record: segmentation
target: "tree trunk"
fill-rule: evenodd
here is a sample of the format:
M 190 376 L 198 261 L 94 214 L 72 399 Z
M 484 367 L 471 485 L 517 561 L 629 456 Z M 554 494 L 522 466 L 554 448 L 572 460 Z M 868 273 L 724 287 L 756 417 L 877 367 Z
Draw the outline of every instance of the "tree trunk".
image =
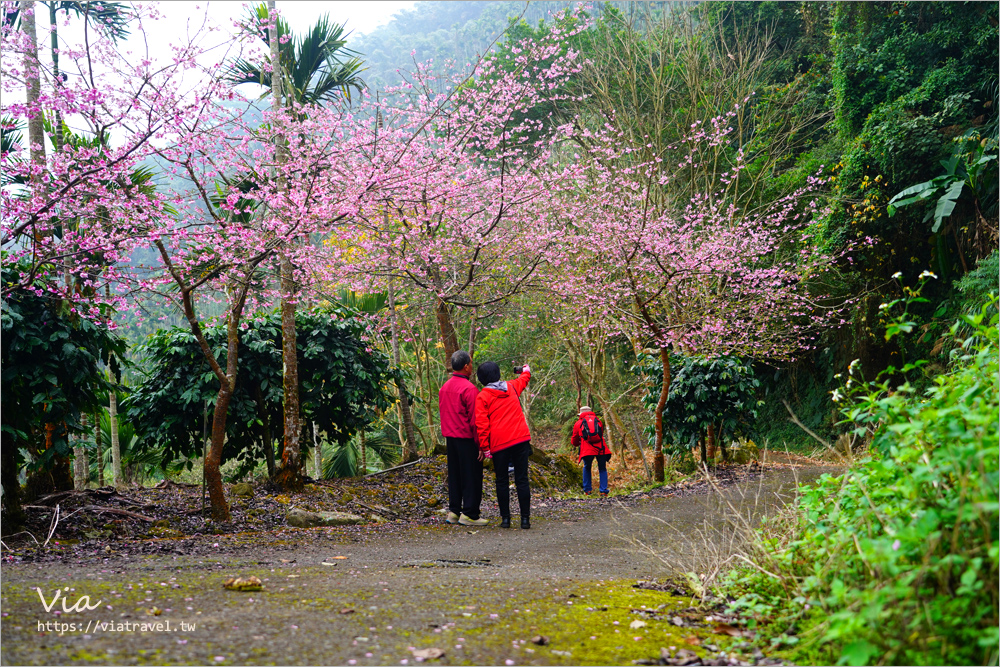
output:
M 357 471 L 358 475 L 364 477 L 367 473 L 366 448 L 366 439 L 365 430 L 361 429 L 359 432 L 360 456 L 360 465 Z
M 112 463 L 112 473 L 115 487 L 120 490 L 124 488 L 124 481 L 122 473 L 122 463 L 117 416 L 117 398 L 115 389 L 113 386 L 109 394 L 109 417 Z
M 664 460 L 663 443 L 664 439 L 663 418 L 663 412 L 668 398 L 671 376 L 669 352 L 666 347 L 660 346 L 660 355 L 663 366 L 663 376 L 660 396 L 654 412 L 656 438 L 654 452 L 654 473 L 655 481 L 660 482 L 665 481 L 664 470 Z
M 316 425 L 313 421 L 311 427 L 313 438 L 313 457 L 315 470 L 314 475 L 315 479 L 322 479 L 323 461 L 322 449 L 318 437 L 318 433 Z
M 59 53 L 57 7 L 57 2 L 49 2 L 50 38 L 50 47 L 54 85 L 55 89 L 61 87 L 63 82 L 59 64 Z M 57 107 L 54 112 L 54 122 L 55 130 L 53 139 L 55 155 L 61 153 L 63 145 L 63 118 L 61 112 Z
M 211 507 L 213 520 L 221 522 L 228 522 L 231 518 L 224 491 L 220 467 L 222 451 L 225 442 L 227 414 L 233 392 L 230 385 L 226 382 L 220 384 L 213 415 L 211 443 L 203 464 L 205 483 L 208 491 Z
M 98 464 L 98 479 L 97 481 L 99 489 L 105 487 L 104 464 L 104 456 L 102 434 L 99 412 L 94 412 L 94 429 L 96 456 Z
M 621 435 L 620 451 L 623 463 L 625 456 L 627 443 L 632 437 L 617 412 L 610 403 L 599 399 L 604 413 L 607 419 L 611 421 L 617 431 Z
M 428 430 L 431 434 L 432 442 L 428 443 L 427 439 L 424 437 L 424 456 L 430 455 L 437 443 L 437 435 L 441 430 L 434 428 L 434 424 L 439 422 L 439 417 L 435 421 L 435 412 L 433 408 L 433 403 L 436 393 L 431 388 L 433 384 L 432 375 L 433 362 L 431 360 L 431 356 L 428 349 L 427 360 L 428 362 L 423 369 L 426 374 L 422 383 L 423 399 L 426 415 L 426 421 Z
M 446 370 L 450 369 L 451 357 L 458 349 L 458 337 L 451 314 L 449 305 L 439 298 L 437 304 L 435 311 L 437 321 L 441 340 L 444 346 L 444 365 Z
M 30 159 L 33 169 L 31 180 L 36 188 L 44 188 L 42 176 L 46 163 L 43 117 L 41 111 L 38 107 L 41 94 L 41 73 L 38 57 L 35 9 L 39 6 L 32 0 L 20 0 L 21 27 L 28 39 L 28 51 L 24 57 L 24 66 L 26 82 L 26 99 L 27 107 L 32 113 L 28 121 L 28 134 Z
M 404 381 L 401 377 L 397 382 L 399 397 L 398 405 L 400 416 L 406 439 L 404 453 L 404 462 L 414 461 L 419 458 L 411 413 Z M 400 363 L 398 314 L 395 305 L 395 294 L 393 285 L 391 281 L 388 290 L 391 326 L 391 339 L 394 363 L 397 369 L 401 369 Z
M 273 444 L 273 439 L 270 426 L 270 422 L 262 392 L 259 385 L 254 386 L 254 398 L 257 406 L 257 410 L 261 423 L 261 437 L 262 447 L 268 471 L 268 478 L 273 481 L 275 476 L 275 460 Z
M 74 476 L 74 490 L 85 490 L 89 484 L 89 462 L 85 446 L 78 444 L 73 447 L 74 457 L 74 462 L 73 466 Z M 86 415 L 81 415 L 81 425 L 85 431 L 87 426 Z M 75 435 L 74 438 L 79 444 L 82 438 L 82 435 Z
M 571 358 L 570 362 L 574 384 L 576 389 L 576 411 L 579 413 L 582 406 L 582 385 L 580 379 L 578 370 L 575 362 Z
M 273 481 L 276 474 L 276 468 L 275 455 L 273 443 L 273 439 L 271 435 L 269 424 L 263 429 L 263 447 L 268 473 L 268 478 Z
M 708 460 L 714 462 L 716 453 L 716 442 L 714 425 L 709 424 L 707 428 L 707 435 L 706 439 L 707 443 L 706 447 Z
M 641 436 L 641 432 L 633 414 L 629 413 L 631 423 L 635 437 L 635 441 L 638 447 L 638 452 L 643 464 L 648 480 L 652 480 L 653 475 L 648 463 L 645 458 L 644 452 L 640 438 Z
M 238 367 L 239 327 L 247 285 L 239 287 L 243 292 L 232 306 L 227 318 L 227 353 L 225 377 L 220 386 L 213 414 L 211 443 L 204 462 L 204 474 L 212 511 L 212 517 L 215 521 L 226 522 L 230 521 L 231 517 L 223 486 L 220 468 L 222 453 L 226 437 L 226 425 L 229 407 L 234 391 Z
M 302 428 L 300 414 L 297 348 L 297 337 L 295 323 L 295 296 L 294 267 L 287 255 L 281 255 L 281 292 L 283 383 L 283 418 L 284 434 L 281 469 L 277 476 L 276 482 L 282 489 L 294 491 L 302 489 L 303 484 L 302 474 L 301 441 Z
M 471 358 L 473 358 L 477 333 L 477 308 L 473 307 L 470 320 L 468 343 L 467 351 Z M 448 370 L 450 370 L 450 358 L 449 360 Z
M 206 454 L 203 467 L 205 483 L 211 500 L 213 518 L 217 521 L 230 521 L 230 514 L 223 487 L 220 469 L 222 452 L 226 437 L 226 423 L 229 405 L 234 391 L 238 368 L 239 329 L 250 285 L 250 278 L 259 263 L 265 260 L 269 253 L 262 253 L 247 265 L 242 276 L 231 278 L 225 289 L 229 302 L 229 308 L 226 315 L 227 339 L 226 368 L 223 370 L 205 336 L 195 311 L 192 296 L 193 287 L 187 285 L 174 266 L 162 241 L 156 239 L 154 243 L 177 285 L 180 289 L 184 315 L 207 362 L 220 384 L 213 416 L 211 446 Z
M 73 464 L 74 486 L 74 490 L 83 490 L 87 488 L 89 480 L 89 461 L 87 456 L 85 447 L 76 444 L 73 448 L 74 460 Z
M 301 441 L 302 428 L 300 411 L 296 325 L 295 318 L 296 306 L 295 302 L 296 286 L 294 276 L 294 266 L 288 253 L 281 253 L 280 258 L 280 273 L 283 381 L 283 438 L 282 465 L 274 481 L 283 489 L 293 491 L 302 489 L 303 483 L 302 474 Z M 284 109 L 283 72 L 280 60 L 280 45 L 277 33 L 275 0 L 268 0 L 270 58 L 272 67 L 271 87 L 272 109 L 276 114 Z M 279 192 L 284 190 L 284 179 L 283 168 L 287 161 L 283 137 L 275 136 L 275 171 Z
M 23 527 L 26 518 L 21 505 L 21 486 L 18 477 L 20 470 L 18 463 L 18 443 L 11 433 L 4 429 L 0 434 L 2 445 L 0 449 L 0 480 L 3 490 L 3 527 L 7 535 Z

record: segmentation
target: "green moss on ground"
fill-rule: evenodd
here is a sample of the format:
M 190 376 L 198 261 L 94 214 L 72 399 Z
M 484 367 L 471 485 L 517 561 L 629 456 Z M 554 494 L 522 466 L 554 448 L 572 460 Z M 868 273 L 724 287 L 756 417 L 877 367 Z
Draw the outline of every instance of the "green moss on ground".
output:
M 199 632 L 184 636 L 95 635 L 93 645 L 81 645 L 78 639 L 42 637 L 31 626 L 45 616 L 31 584 L 4 586 L 4 639 L 23 643 L 18 653 L 29 662 L 89 664 L 121 661 L 126 642 L 133 642 L 131 658 L 139 664 L 184 664 L 222 657 L 220 664 L 356 660 L 357 665 L 398 664 L 404 659 L 413 662 L 411 648 L 441 647 L 449 664 L 622 664 L 659 658 L 661 648 L 691 650 L 706 658 L 731 645 L 734 640 L 712 633 L 712 623 L 703 624 L 703 612 L 691 608 L 689 598 L 632 587 L 632 581 L 582 582 L 550 579 L 530 586 L 504 578 L 504 571 L 486 567 L 474 570 L 397 568 L 364 574 L 344 563 L 339 565 L 282 568 L 234 567 L 160 572 L 154 576 L 134 571 L 117 581 L 75 580 L 62 583 L 103 601 L 102 610 L 79 615 L 117 622 L 124 611 L 129 621 L 195 621 Z M 265 590 L 249 594 L 223 591 L 222 582 L 234 575 L 261 577 Z M 694 627 L 678 627 L 671 621 L 678 616 Z M 548 638 L 545 646 L 531 643 L 537 635 Z M 163 610 L 161 617 L 148 614 L 152 606 Z M 190 643 L 173 646 L 174 639 L 188 639 Z M 646 625 L 632 628 L 633 621 Z
M 465 630 L 470 649 L 477 650 L 501 663 L 508 658 L 516 664 L 560 664 L 601 665 L 620 664 L 631 665 L 632 661 L 659 658 L 661 648 L 691 650 L 704 657 L 713 652 L 704 645 L 711 645 L 721 650 L 732 642 L 713 634 L 710 627 L 678 627 L 669 620 L 678 615 L 689 615 L 689 599 L 660 592 L 633 588 L 630 582 L 615 582 L 562 585 L 549 596 L 530 601 L 520 596 L 511 600 L 497 614 L 499 618 L 493 623 L 485 623 L 478 628 Z M 545 645 L 536 645 L 531 641 L 534 636 L 545 636 L 549 642 Z M 630 627 L 635 620 L 645 623 L 641 628 Z

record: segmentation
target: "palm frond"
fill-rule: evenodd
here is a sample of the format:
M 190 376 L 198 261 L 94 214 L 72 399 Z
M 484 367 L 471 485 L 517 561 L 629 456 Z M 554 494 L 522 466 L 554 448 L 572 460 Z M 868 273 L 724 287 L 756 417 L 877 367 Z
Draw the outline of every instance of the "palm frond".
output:
M 223 203 L 228 201 L 229 192 L 223 183 L 217 181 L 215 194 L 211 195 L 209 199 L 213 206 L 217 208 L 220 216 L 238 222 L 245 223 L 250 220 L 254 212 L 262 203 L 258 200 L 241 197 L 235 202 L 234 207 L 239 213 L 222 209 Z M 260 185 L 250 180 L 244 179 L 234 184 L 237 190 L 242 193 L 249 193 L 257 189 Z
M 96 150 L 102 152 L 109 147 L 109 139 L 106 134 L 97 136 L 88 136 L 79 134 L 72 131 L 64 119 L 57 128 L 53 116 L 43 116 L 43 130 L 49 137 L 54 139 L 57 134 L 61 135 L 63 145 L 69 146 L 75 149 L 83 149 Z
M 366 440 L 367 460 L 369 467 L 374 457 L 379 465 L 375 470 L 384 469 L 393 465 L 398 461 L 401 451 L 400 446 L 390 441 L 383 432 L 377 432 L 372 434 L 368 433 Z
M 280 46 L 280 62 L 288 92 L 297 102 L 308 103 L 330 102 L 341 98 L 352 99 L 352 89 L 361 92 L 366 87 L 359 74 L 364 70 L 363 63 L 356 52 L 346 48 L 347 31 L 345 25 L 332 22 L 325 14 L 301 38 L 286 40 Z M 223 79 L 235 85 L 254 83 L 265 87 L 262 98 L 270 93 L 273 74 L 261 65 L 238 59 L 229 64 Z M 258 36 L 269 46 L 269 36 L 264 28 L 269 16 L 266 5 L 260 4 L 251 8 L 243 24 L 244 29 Z M 291 35 L 289 24 L 279 16 L 276 30 L 279 37 Z
M 6 165 L 10 166 L 23 163 L 25 159 L 20 156 L 23 146 L 23 136 L 21 127 L 12 116 L 3 116 L 0 120 L 0 152 Z M 9 169 L 5 169 L 0 176 L 0 185 L 22 185 L 27 183 L 27 179 L 23 176 L 12 176 Z
M 57 3 L 57 9 L 68 12 L 73 11 L 78 18 L 84 18 L 94 26 L 97 30 L 116 43 L 127 38 L 130 33 L 128 26 L 130 15 L 130 9 L 126 3 L 103 1 L 85 1 L 63 0 Z
M 314 103 L 334 100 L 341 94 L 350 101 L 352 87 L 361 92 L 365 87 L 359 75 L 364 68 L 358 53 L 346 47 L 347 39 L 346 24 L 332 23 L 328 15 L 322 15 L 302 39 L 297 41 L 295 52 L 295 71 L 292 77 L 300 101 Z
M 357 435 L 343 445 L 324 445 L 323 450 L 324 459 L 322 473 L 324 479 L 352 477 L 357 475 L 360 462 L 360 440 Z M 365 474 L 384 469 L 390 466 L 400 457 L 400 447 L 388 440 L 384 434 L 380 432 L 371 433 L 366 431 L 366 468 Z
M 228 66 L 223 75 L 223 80 L 234 85 L 238 85 L 251 83 L 260 85 L 267 89 L 260 97 L 265 97 L 269 93 L 271 86 L 271 73 L 244 59 L 237 59 Z
M 124 3 L 102 1 L 104 0 L 92 1 L 62 0 L 56 3 L 56 9 L 75 13 L 78 18 L 83 17 L 99 31 L 115 43 L 127 38 L 130 33 L 128 29 L 128 22 L 130 18 L 129 7 Z M 4 24 L 13 27 L 19 25 L 20 13 L 19 6 L 15 3 L 7 3 L 3 20 Z
M 303 92 L 303 101 L 311 103 L 331 102 L 341 97 L 345 98 L 348 102 L 352 101 L 352 88 L 359 93 L 365 89 L 365 84 L 359 74 L 365 69 L 361 60 L 357 57 L 345 62 L 328 60 L 325 67 L 318 75 L 310 87 Z
M 358 452 L 351 441 L 343 445 L 325 448 L 322 473 L 324 479 L 355 477 L 358 463 Z

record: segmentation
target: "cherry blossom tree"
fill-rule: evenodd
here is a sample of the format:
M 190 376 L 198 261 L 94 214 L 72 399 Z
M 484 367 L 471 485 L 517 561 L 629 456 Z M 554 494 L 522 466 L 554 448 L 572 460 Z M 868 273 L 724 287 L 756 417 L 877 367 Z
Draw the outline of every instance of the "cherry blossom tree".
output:
M 122 307 L 127 293 L 125 270 L 148 229 L 156 228 L 167 211 L 149 185 L 149 172 L 141 167 L 144 160 L 152 156 L 155 144 L 169 139 L 174 119 L 200 112 L 204 104 L 204 77 L 191 76 L 206 48 L 199 45 L 207 30 L 193 30 L 190 41 L 175 46 L 173 60 L 157 64 L 139 55 L 124 53 L 115 39 L 126 24 L 143 33 L 159 17 L 155 7 L 137 6 L 125 13 L 121 6 L 72 5 L 84 15 L 84 44 L 67 43 L 57 31 L 55 11 L 50 12 L 51 63 L 39 59 L 36 13 L 43 3 L 4 3 L 0 38 L 0 89 L 4 119 L 3 188 L 0 198 L 0 238 L 5 262 L 15 262 L 24 268 L 14 281 L 5 281 L 0 290 L 5 298 L 18 291 L 44 292 L 63 303 L 71 316 L 90 317 L 105 327 L 109 311 L 104 306 Z M 28 146 L 20 147 L 16 130 L 24 124 L 28 127 Z M 97 18 L 102 25 L 89 33 L 91 19 Z
M 84 316 L 97 316 L 103 303 L 140 312 L 141 296 L 157 295 L 175 303 L 184 315 L 221 385 L 213 413 L 212 444 L 204 465 L 215 518 L 224 520 L 229 517 L 219 472 L 228 404 L 238 365 L 238 335 L 245 309 L 272 304 L 276 295 L 271 262 L 282 244 L 304 241 L 357 210 L 357 201 L 378 182 L 369 171 L 350 170 L 347 156 L 361 150 L 372 134 L 345 112 L 303 107 L 266 114 L 262 128 L 253 124 L 249 106 L 201 64 L 208 55 L 195 39 L 175 48 L 173 61 L 163 64 L 118 52 L 108 40 L 61 49 L 64 64 L 75 63 L 80 73 L 55 87 L 42 87 L 37 101 L 6 103 L 21 82 L 37 74 L 22 63 L 39 63 L 31 54 L 31 37 L 7 24 L 4 29 L 3 85 L 9 88 L 3 111 L 16 121 L 33 119 L 59 110 L 67 121 L 80 124 L 93 135 L 113 138 L 94 145 L 69 141 L 45 160 L 22 160 L 13 150 L 3 155 L 5 171 L 33 187 L 3 189 L 3 248 L 13 260 L 25 260 L 30 267 L 18 284 L 4 284 L 3 290 L 34 289 L 36 275 L 69 269 L 75 279 L 69 286 L 53 280 L 45 285 Z M 223 365 L 204 340 L 198 296 L 223 301 L 229 337 Z M 172 179 L 172 191 L 134 187 L 131 175 L 144 160 L 157 160 Z M 141 33 L 156 16 L 153 10 L 131 17 Z M 159 261 L 139 263 L 134 254 L 142 248 L 154 248 Z M 302 252 L 295 262 L 308 274 L 314 254 Z M 275 175 L 276 145 L 285 153 Z M 64 223 L 70 216 L 79 223 L 72 227 Z M 234 54 L 218 54 L 219 61 Z M 238 39 L 228 45 L 239 49 Z
M 215 517 L 227 517 L 218 466 L 225 434 L 225 421 L 238 367 L 239 330 L 246 309 L 279 303 L 286 290 L 281 268 L 288 257 L 296 268 L 295 282 L 309 287 L 329 270 L 310 242 L 314 236 L 325 236 L 356 214 L 361 206 L 392 180 L 381 181 L 379 172 L 353 168 L 351 156 L 370 150 L 373 134 L 368 123 L 357 122 L 347 110 L 295 104 L 289 109 L 280 108 L 266 111 L 259 127 L 225 115 L 226 107 L 181 120 L 179 135 L 184 138 L 156 153 L 189 187 L 168 202 L 176 214 L 148 235 L 159 252 L 162 265 L 149 267 L 143 288 L 178 302 L 221 385 L 213 414 L 212 443 L 205 469 Z M 222 297 L 227 327 L 226 367 L 222 367 L 205 340 L 193 298 L 196 290 Z M 216 132 L 200 132 L 202 124 L 214 124 Z
M 834 259 L 814 251 L 806 229 L 817 209 L 807 187 L 751 213 L 740 212 L 724 192 L 743 166 L 737 150 L 734 169 L 720 175 L 715 192 L 700 193 L 680 205 L 661 204 L 672 173 L 663 174 L 661 155 L 652 160 L 635 159 L 637 151 L 610 122 L 598 132 L 587 133 L 589 178 L 575 200 L 577 228 L 564 245 L 567 268 L 554 277 L 555 290 L 578 320 L 613 324 L 619 332 L 658 351 L 664 370 L 660 398 L 654 413 L 656 435 L 654 469 L 656 480 L 663 481 L 663 411 L 671 384 L 669 351 L 786 360 L 808 347 L 819 329 L 832 323 L 835 311 L 813 292 Z M 715 153 L 729 141 L 730 127 L 722 116 L 705 129 L 696 126 L 688 139 L 671 149 L 681 154 L 675 174 L 696 166 L 706 153 Z
M 579 69 L 578 54 L 565 46 L 566 37 L 585 27 L 581 21 L 573 29 L 555 29 L 538 41 L 523 40 L 502 56 L 481 60 L 467 77 L 437 77 L 426 64 L 418 66 L 411 82 L 389 91 L 389 97 L 377 107 L 381 134 L 373 161 L 391 165 L 384 177 L 397 179 L 396 186 L 367 201 L 333 249 L 332 261 L 344 275 L 353 275 L 358 286 L 396 282 L 427 296 L 432 304 L 446 364 L 459 345 L 454 309 L 472 309 L 500 302 L 534 287 L 537 270 L 563 233 L 566 224 L 564 199 L 558 193 L 571 191 L 578 183 L 578 163 L 561 148 L 577 131 L 572 124 L 552 126 L 551 119 L 532 119 L 528 113 L 542 102 L 557 103 L 565 96 L 561 85 Z

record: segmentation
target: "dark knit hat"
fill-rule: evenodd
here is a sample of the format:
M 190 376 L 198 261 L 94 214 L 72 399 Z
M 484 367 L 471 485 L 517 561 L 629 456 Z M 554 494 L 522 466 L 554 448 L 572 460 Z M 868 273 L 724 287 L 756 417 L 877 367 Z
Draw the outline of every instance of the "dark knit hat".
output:
M 485 386 L 486 385 L 499 380 L 501 376 L 498 364 L 492 361 L 488 361 L 479 365 L 477 369 L 477 377 L 480 383 Z

